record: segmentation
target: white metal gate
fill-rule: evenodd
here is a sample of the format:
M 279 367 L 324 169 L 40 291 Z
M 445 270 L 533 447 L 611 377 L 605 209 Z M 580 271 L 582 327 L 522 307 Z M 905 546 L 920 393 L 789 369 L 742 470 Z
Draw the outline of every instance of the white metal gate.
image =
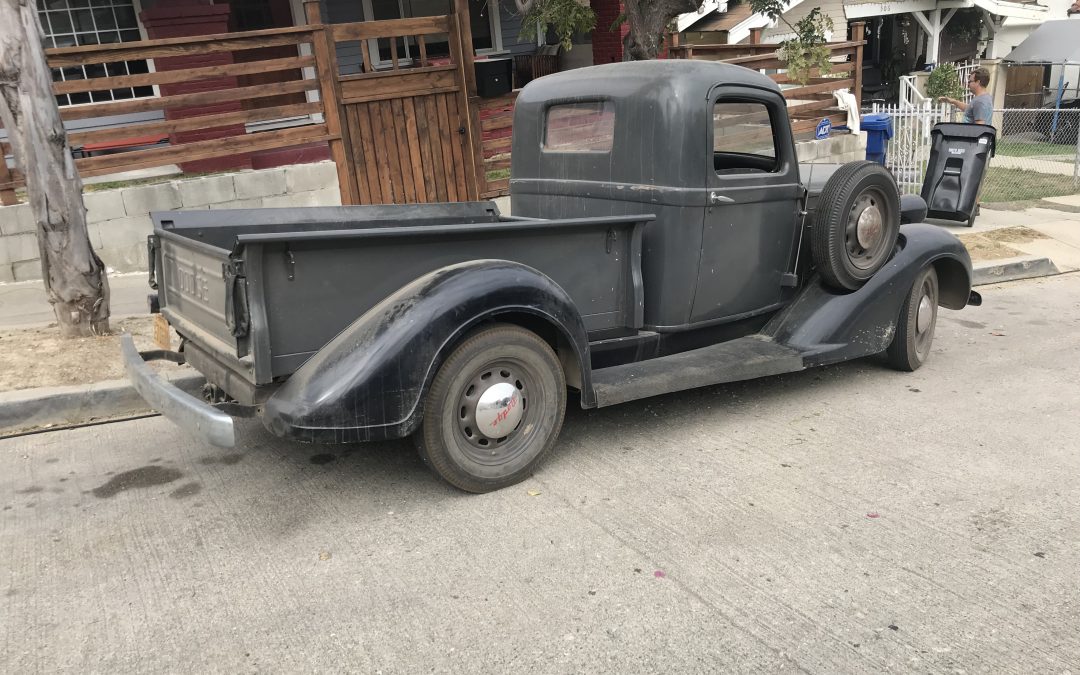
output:
M 886 167 L 893 173 L 902 194 L 920 194 L 926 167 L 929 158 L 931 143 L 930 131 L 936 123 L 952 120 L 952 109 L 946 104 L 935 104 L 924 98 L 920 104 L 900 106 L 874 104 L 873 113 L 889 115 L 893 121 L 893 136 L 888 145 L 886 160 Z

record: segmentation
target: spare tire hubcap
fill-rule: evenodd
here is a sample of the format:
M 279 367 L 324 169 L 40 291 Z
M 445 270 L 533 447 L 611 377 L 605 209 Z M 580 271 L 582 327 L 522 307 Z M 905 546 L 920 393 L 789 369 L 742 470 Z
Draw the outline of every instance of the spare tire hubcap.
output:
M 860 213 L 857 223 L 857 239 L 860 246 L 866 250 L 871 250 L 877 247 L 881 240 L 883 233 L 883 228 L 882 215 L 880 210 L 875 204 L 870 204 Z

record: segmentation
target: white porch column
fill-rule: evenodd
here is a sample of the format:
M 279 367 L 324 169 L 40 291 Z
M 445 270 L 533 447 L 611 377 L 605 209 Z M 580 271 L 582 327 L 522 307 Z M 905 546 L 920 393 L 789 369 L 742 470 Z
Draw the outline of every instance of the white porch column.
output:
M 1004 17 L 996 17 L 984 8 L 980 8 L 984 20 L 983 23 L 986 33 L 986 48 L 985 52 L 986 58 L 992 59 L 1001 58 L 1004 54 L 997 54 L 996 35 L 1001 28 L 1004 22 Z
M 927 34 L 928 40 L 926 59 L 927 63 L 938 64 L 940 57 L 941 33 L 944 28 L 957 12 L 957 8 L 951 8 L 943 17 L 941 9 L 930 10 L 928 16 L 922 12 L 912 12 L 912 15 Z
M 937 64 L 940 52 L 940 35 L 942 24 L 941 9 L 934 9 L 929 12 L 928 15 L 917 11 L 911 13 L 913 17 L 926 33 L 928 38 L 928 42 L 926 58 L 927 63 Z

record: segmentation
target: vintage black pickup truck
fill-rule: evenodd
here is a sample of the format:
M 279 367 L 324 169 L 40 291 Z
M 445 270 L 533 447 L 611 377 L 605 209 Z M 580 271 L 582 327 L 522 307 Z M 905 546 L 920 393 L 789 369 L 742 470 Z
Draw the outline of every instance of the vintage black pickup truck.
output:
M 926 207 L 917 196 L 902 203 L 891 175 L 875 163 L 799 166 L 784 97 L 772 79 L 736 66 L 688 60 L 602 65 L 539 78 L 521 91 L 514 116 L 510 218 L 489 203 L 155 213 L 150 248 L 152 302 L 183 339 L 178 352 L 137 352 L 129 336 L 122 343 L 129 376 L 152 407 L 219 447 L 234 445 L 233 416 L 256 416 L 275 435 L 310 442 L 352 442 L 413 436 L 424 460 L 439 475 L 462 490 L 484 492 L 522 481 L 557 441 L 569 391 L 587 409 L 681 390 L 789 372 L 884 353 L 892 367 L 914 371 L 928 358 L 939 305 L 956 310 L 981 301 L 971 288 L 971 263 L 963 244 L 941 228 L 921 223 Z M 158 358 L 191 364 L 208 378 L 208 401 L 198 400 L 162 381 L 143 361 Z

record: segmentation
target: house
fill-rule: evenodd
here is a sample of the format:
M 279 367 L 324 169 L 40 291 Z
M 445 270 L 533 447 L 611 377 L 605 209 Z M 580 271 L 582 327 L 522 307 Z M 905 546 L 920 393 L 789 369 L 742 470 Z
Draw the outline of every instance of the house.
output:
M 752 12 L 748 0 L 706 0 L 699 11 L 683 14 L 675 22 L 683 44 L 737 44 L 747 42 L 755 29 L 761 29 L 763 43 L 779 43 L 795 35 L 788 24 L 794 25 L 816 8 L 833 21 L 834 30 L 825 37 L 830 41 L 845 33 L 846 21 L 842 0 L 790 0 L 781 19 L 775 21 L 764 15 Z

